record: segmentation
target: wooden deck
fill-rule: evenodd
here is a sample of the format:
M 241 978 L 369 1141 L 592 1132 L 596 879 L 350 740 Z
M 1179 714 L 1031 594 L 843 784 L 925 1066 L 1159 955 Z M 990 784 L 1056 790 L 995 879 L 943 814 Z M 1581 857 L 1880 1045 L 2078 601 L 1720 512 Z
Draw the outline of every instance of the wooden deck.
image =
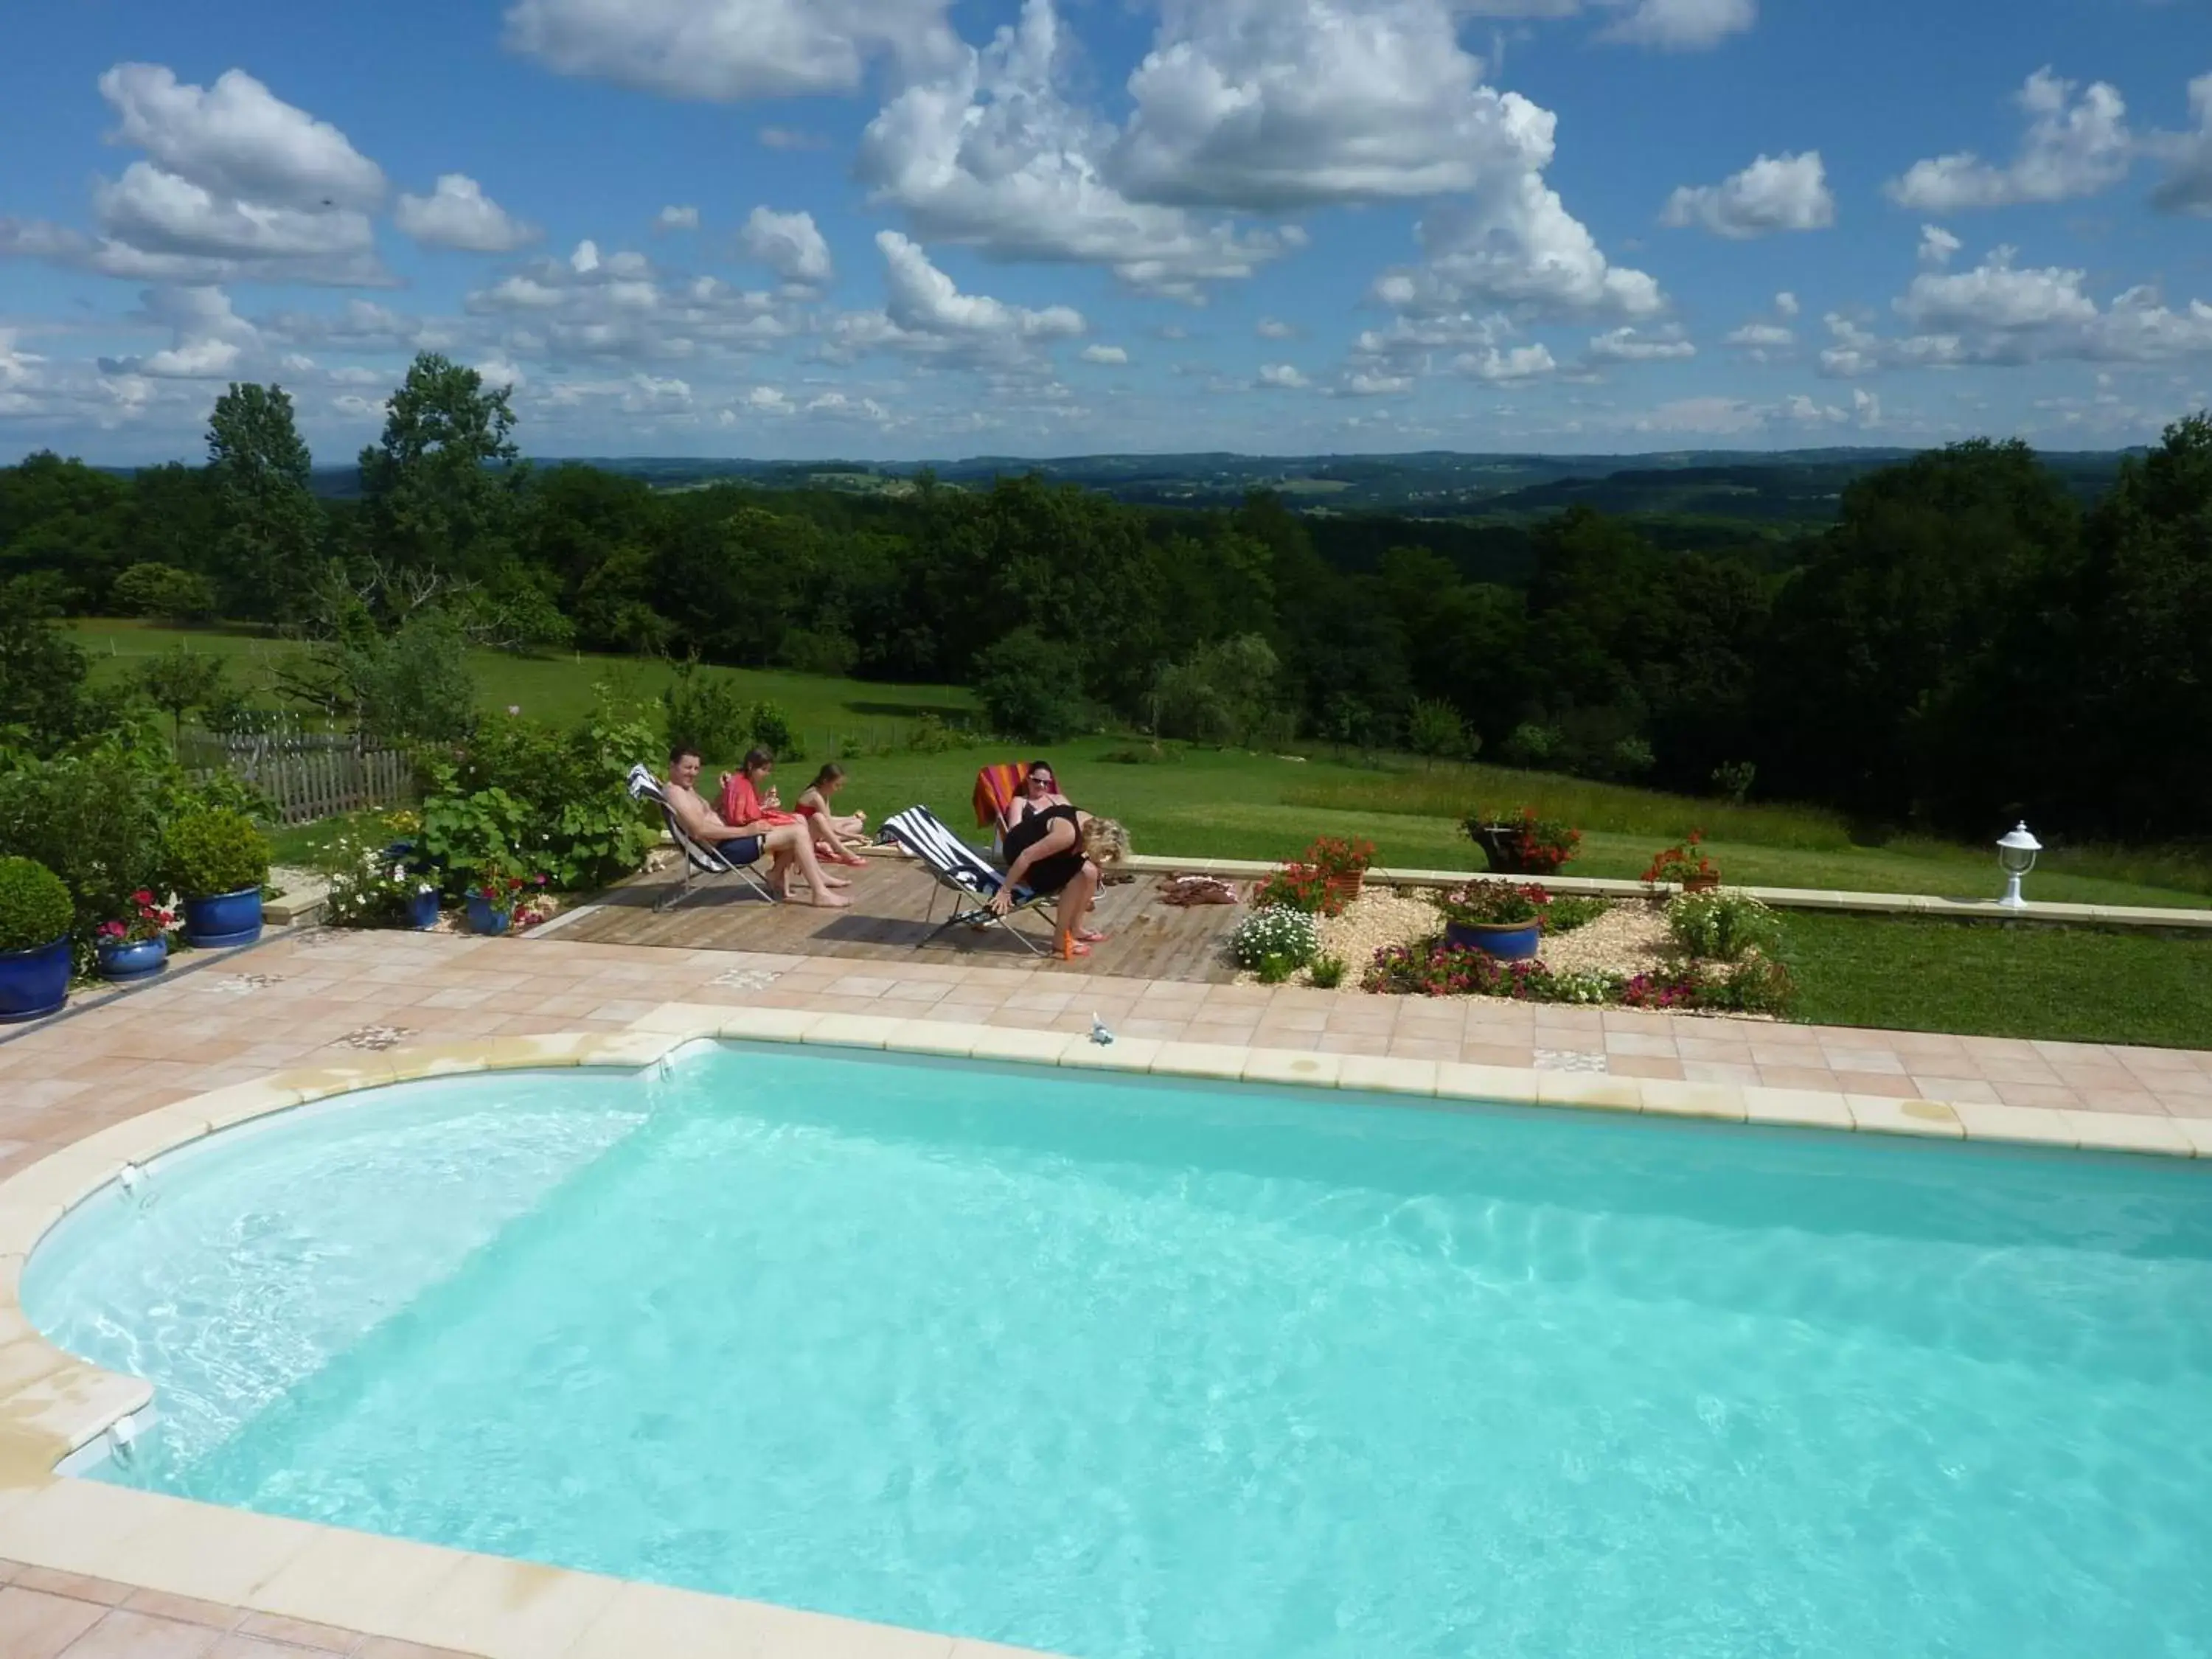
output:
M 889 961 L 986 962 L 995 967 L 1033 963 L 1043 972 L 1076 972 L 1202 983 L 1229 983 L 1237 971 L 1224 953 L 1226 936 L 1243 914 L 1242 906 L 1171 907 L 1158 902 L 1159 875 L 1139 874 L 1130 884 L 1103 889 L 1090 925 L 1110 935 L 1090 957 L 1070 963 L 1034 956 L 1001 929 L 932 931 L 950 912 L 950 899 L 917 865 L 899 859 L 872 858 L 867 868 L 840 872 L 853 880 L 851 909 L 823 911 L 805 904 L 769 905 L 732 880 L 709 885 L 674 911 L 656 913 L 652 907 L 670 892 L 673 872 L 641 876 L 610 891 L 553 936 L 569 942 Z M 1049 952 L 1053 929 L 1049 915 L 1024 917 L 1012 924 Z

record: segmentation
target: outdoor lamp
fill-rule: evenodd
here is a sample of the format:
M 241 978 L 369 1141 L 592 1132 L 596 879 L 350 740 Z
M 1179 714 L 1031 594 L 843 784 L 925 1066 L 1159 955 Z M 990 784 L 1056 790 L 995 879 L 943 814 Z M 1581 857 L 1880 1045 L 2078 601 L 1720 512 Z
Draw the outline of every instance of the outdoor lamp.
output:
M 2023 822 L 1997 842 L 2001 866 L 2008 876 L 2007 890 L 1998 902 L 2005 908 L 2017 909 L 2025 906 L 2021 892 L 2021 878 L 2031 871 L 2042 848 Z

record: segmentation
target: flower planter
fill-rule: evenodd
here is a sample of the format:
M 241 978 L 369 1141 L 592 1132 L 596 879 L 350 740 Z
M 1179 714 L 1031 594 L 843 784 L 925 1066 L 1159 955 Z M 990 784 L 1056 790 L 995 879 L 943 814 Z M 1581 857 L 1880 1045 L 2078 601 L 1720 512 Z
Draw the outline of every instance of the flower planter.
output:
M 188 941 L 198 948 L 222 948 L 252 944 L 259 938 L 263 927 L 262 890 L 258 885 L 222 895 L 185 900 L 185 933 Z
M 1500 923 L 1447 922 L 1445 928 L 1446 943 L 1455 948 L 1477 950 L 1502 961 L 1523 961 L 1536 958 L 1540 948 L 1541 922 L 1534 918 L 1524 922 Z
M 477 896 L 471 896 L 466 902 L 466 916 L 471 931 L 480 934 L 500 935 L 508 933 L 512 921 L 511 914 L 495 910 L 487 901 Z
M 1325 884 L 1328 893 L 1341 905 L 1348 905 L 1360 898 L 1364 885 L 1364 872 L 1356 872 L 1330 876 Z
M 126 982 L 147 978 L 159 973 L 165 966 L 169 949 L 167 937 L 159 935 L 144 940 L 100 945 L 96 951 L 100 977 L 112 981 Z
M 1721 878 L 1717 876 L 1686 878 L 1680 883 L 1681 891 L 1686 894 L 1699 894 L 1716 891 L 1721 887 Z
M 72 951 L 70 939 L 65 935 L 50 945 L 23 951 L 0 952 L 0 1023 L 15 1023 L 34 1019 L 58 1011 L 66 1003 L 72 968 Z
M 436 890 L 419 892 L 411 897 L 408 909 L 409 925 L 416 930 L 427 931 L 435 927 L 441 915 L 440 895 Z

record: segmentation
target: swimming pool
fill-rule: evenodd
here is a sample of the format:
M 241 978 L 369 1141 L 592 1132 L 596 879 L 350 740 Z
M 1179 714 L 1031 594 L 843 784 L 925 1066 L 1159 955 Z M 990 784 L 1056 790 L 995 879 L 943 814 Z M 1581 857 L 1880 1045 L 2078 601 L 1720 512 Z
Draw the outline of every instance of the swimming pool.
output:
M 161 1427 L 100 1477 L 253 1510 L 1078 1656 L 1927 1656 L 2194 1655 L 2212 1651 L 2212 1188 L 2191 1164 L 2003 1152 L 1542 1111 L 1417 1109 L 1341 1097 L 773 1047 L 695 1049 L 662 1074 L 509 1073 L 397 1087 L 263 1121 L 164 1158 L 138 1199 L 104 1192 L 50 1237 L 25 1273 L 26 1311 L 62 1346 L 155 1382 Z

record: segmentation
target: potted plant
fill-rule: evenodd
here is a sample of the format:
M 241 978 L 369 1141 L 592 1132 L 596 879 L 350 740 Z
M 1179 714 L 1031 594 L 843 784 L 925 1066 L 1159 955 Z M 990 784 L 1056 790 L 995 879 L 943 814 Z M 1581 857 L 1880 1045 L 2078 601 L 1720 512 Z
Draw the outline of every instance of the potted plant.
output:
M 184 899 L 186 939 L 197 947 L 224 947 L 251 944 L 262 930 L 262 890 L 269 869 L 270 848 L 266 839 L 246 815 L 227 808 L 205 808 L 185 812 L 169 823 L 163 834 L 163 854 L 169 878 Z
M 507 933 L 519 919 L 526 928 L 540 918 L 527 907 L 528 897 L 546 885 L 544 875 L 526 878 L 495 869 L 487 872 L 468 887 L 466 893 L 466 915 L 472 932 L 493 935 Z
M 402 842 L 379 846 L 376 838 L 343 838 L 330 852 L 324 866 L 329 877 L 328 917 L 332 925 L 345 927 L 404 927 L 425 932 L 435 926 L 441 912 L 439 885 L 421 865 L 411 861 L 411 848 Z
M 1434 901 L 1444 921 L 1446 943 L 1455 948 L 1477 950 L 1491 957 L 1510 962 L 1534 960 L 1540 947 L 1543 913 L 1550 897 L 1542 887 L 1493 881 L 1478 881 L 1439 896 Z
M 14 1023 L 39 1018 L 61 1009 L 67 999 L 72 969 L 71 926 L 75 910 L 67 886 L 46 866 L 25 857 L 0 857 L 0 1023 Z
M 1692 830 L 1685 844 L 1669 848 L 1658 854 L 1641 878 L 1648 886 L 1678 885 L 1685 893 L 1712 892 L 1722 884 L 1719 869 L 1702 851 L 1702 831 Z
M 1320 872 L 1326 890 L 1337 900 L 1334 914 L 1361 896 L 1365 873 L 1371 866 L 1376 850 L 1372 842 L 1326 836 L 1317 839 L 1307 851 L 1304 862 L 1306 867 Z
M 101 923 L 97 931 L 95 951 L 100 977 L 113 981 L 128 981 L 151 976 L 163 969 L 168 953 L 168 935 L 178 921 L 174 912 L 157 903 L 151 890 L 142 889 L 131 895 L 134 914 L 128 920 L 111 920 Z
M 1340 888 L 1333 888 L 1326 873 L 1312 865 L 1291 860 L 1254 884 L 1249 901 L 1254 909 L 1285 908 L 1312 915 L 1339 915 L 1345 903 Z
M 1483 850 L 1491 870 L 1497 874 L 1554 875 L 1577 854 L 1582 833 L 1562 819 L 1540 817 L 1534 808 L 1525 806 L 1510 815 L 1480 811 L 1464 823 L 1466 832 Z

